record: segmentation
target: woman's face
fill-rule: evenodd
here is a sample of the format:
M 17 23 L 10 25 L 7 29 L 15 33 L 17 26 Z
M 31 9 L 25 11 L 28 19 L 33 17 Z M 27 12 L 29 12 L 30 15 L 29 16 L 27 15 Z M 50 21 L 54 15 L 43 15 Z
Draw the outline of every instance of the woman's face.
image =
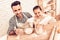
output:
M 38 8 L 33 11 L 35 15 L 35 17 L 39 18 L 40 17 L 42 13 L 40 9 Z

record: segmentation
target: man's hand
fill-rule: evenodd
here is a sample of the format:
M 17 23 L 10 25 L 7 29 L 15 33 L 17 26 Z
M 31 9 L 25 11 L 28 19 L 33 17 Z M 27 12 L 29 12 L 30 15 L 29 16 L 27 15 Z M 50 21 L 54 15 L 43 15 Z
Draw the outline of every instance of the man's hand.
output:
M 16 34 L 19 35 L 23 35 L 24 33 L 23 29 L 17 28 L 15 31 Z
M 14 30 L 13 30 L 9 32 L 9 35 L 16 35 L 16 34 Z

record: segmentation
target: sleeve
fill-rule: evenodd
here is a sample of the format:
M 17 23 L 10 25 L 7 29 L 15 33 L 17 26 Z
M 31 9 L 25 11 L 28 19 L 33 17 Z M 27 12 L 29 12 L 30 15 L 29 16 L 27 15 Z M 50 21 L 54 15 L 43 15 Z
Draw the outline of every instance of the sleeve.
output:
M 9 27 L 7 32 L 8 34 L 15 29 L 13 28 L 16 27 L 16 23 L 14 18 L 11 18 L 9 21 Z
M 49 22 L 50 23 L 55 23 L 56 21 L 56 19 L 52 17 Z
M 41 24 L 45 25 L 50 21 L 51 17 L 50 16 L 46 16 L 39 24 Z
M 32 16 L 30 13 L 26 12 L 25 11 L 25 15 L 29 18 L 33 17 Z

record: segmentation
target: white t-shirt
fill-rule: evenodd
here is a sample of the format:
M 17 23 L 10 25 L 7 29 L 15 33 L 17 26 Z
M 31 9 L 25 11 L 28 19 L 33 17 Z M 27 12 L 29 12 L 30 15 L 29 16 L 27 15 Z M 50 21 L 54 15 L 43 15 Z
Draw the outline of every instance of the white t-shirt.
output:
M 52 22 L 56 22 L 56 19 L 55 21 L 54 17 L 47 15 L 43 16 L 45 15 L 42 16 L 46 17 L 40 21 L 39 24 L 41 24 L 46 25 L 49 21 Z M 30 23 L 30 24 L 34 22 L 35 18 L 34 20 L 34 17 L 31 18 L 26 21 Z

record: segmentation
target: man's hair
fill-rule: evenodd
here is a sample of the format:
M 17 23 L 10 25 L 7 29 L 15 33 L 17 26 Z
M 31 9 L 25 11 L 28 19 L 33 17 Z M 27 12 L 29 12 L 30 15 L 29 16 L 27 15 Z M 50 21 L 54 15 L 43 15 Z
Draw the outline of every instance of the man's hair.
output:
M 40 6 L 36 6 L 33 8 L 33 12 L 35 9 L 39 9 L 38 8 L 42 11 L 41 7 Z
M 20 5 L 21 5 L 21 2 L 19 1 L 15 1 L 11 4 L 11 9 L 13 6 Z

